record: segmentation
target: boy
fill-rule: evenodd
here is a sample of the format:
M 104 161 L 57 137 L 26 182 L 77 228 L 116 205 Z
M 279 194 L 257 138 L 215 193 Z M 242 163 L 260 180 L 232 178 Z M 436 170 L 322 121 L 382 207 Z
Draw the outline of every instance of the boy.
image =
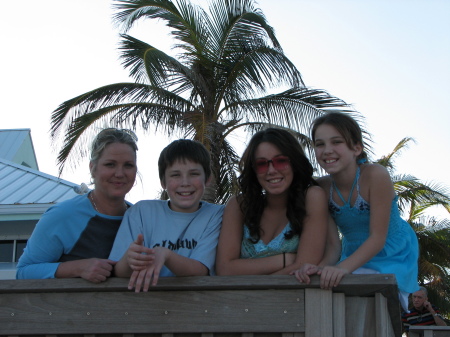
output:
M 161 184 L 169 196 L 169 200 L 146 200 L 138 202 L 127 211 L 118 232 L 109 259 L 118 261 L 114 268 L 115 275 L 119 277 L 130 277 L 128 288 L 139 292 L 142 286 L 143 291 L 148 291 L 149 285 L 156 285 L 159 277 L 174 276 L 200 276 L 208 275 L 214 272 L 215 255 L 222 218 L 223 206 L 200 201 L 203 196 L 205 188 L 211 180 L 210 155 L 204 146 L 200 142 L 184 139 L 180 139 L 173 142 L 163 149 L 158 160 L 159 175 Z

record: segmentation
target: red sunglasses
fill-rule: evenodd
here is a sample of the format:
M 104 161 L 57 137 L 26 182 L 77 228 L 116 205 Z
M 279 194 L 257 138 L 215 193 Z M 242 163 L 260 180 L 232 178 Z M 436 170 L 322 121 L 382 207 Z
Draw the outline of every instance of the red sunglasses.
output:
M 269 165 L 271 162 L 275 170 L 281 170 L 285 169 L 290 165 L 290 161 L 289 157 L 280 155 L 275 157 L 270 160 L 265 159 L 261 158 L 262 159 L 257 159 L 254 166 L 256 173 L 260 174 L 265 173 L 269 170 Z

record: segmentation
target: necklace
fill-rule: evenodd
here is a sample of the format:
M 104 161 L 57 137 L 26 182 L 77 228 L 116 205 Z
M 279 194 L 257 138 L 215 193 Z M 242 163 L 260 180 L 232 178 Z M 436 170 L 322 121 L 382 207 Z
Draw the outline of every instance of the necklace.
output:
M 92 191 L 89 195 L 90 199 L 91 200 L 95 210 L 100 213 L 97 207 L 93 197 L 93 193 Z
M 93 205 L 95 210 L 99 213 L 111 215 L 107 213 L 102 213 L 98 208 L 95 202 L 93 195 L 94 191 L 93 191 L 89 193 L 89 199 L 91 200 L 92 204 Z M 123 203 L 124 209 L 123 213 L 127 210 L 128 206 L 125 201 Z

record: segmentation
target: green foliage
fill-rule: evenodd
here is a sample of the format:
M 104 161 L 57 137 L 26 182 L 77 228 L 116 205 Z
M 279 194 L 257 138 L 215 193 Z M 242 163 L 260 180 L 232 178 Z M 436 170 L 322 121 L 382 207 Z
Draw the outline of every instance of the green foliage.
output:
M 428 289 L 430 302 L 438 306 L 443 314 L 450 317 L 450 219 L 437 219 L 425 214 L 432 207 L 442 207 L 450 213 L 450 194 L 448 188 L 437 183 L 424 183 L 410 175 L 395 175 L 394 159 L 399 155 L 401 151 L 408 147 L 410 141 L 415 141 L 411 138 L 404 138 L 397 145 L 391 153 L 381 158 L 377 163 L 387 167 L 391 174 L 395 190 L 399 198 L 399 206 L 401 213 L 415 231 L 418 238 L 420 254 L 419 261 L 419 283 Z

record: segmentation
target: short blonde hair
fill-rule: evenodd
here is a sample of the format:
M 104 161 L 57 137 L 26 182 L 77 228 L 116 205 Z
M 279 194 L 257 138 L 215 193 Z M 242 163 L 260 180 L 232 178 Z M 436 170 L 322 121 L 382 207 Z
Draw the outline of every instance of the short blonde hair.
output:
M 90 162 L 96 163 L 101 156 L 103 151 L 107 145 L 114 143 L 121 143 L 129 145 L 135 152 L 138 150 L 137 143 L 137 137 L 133 131 L 125 129 L 108 128 L 102 130 L 96 137 L 93 142 L 91 148 L 91 153 Z

